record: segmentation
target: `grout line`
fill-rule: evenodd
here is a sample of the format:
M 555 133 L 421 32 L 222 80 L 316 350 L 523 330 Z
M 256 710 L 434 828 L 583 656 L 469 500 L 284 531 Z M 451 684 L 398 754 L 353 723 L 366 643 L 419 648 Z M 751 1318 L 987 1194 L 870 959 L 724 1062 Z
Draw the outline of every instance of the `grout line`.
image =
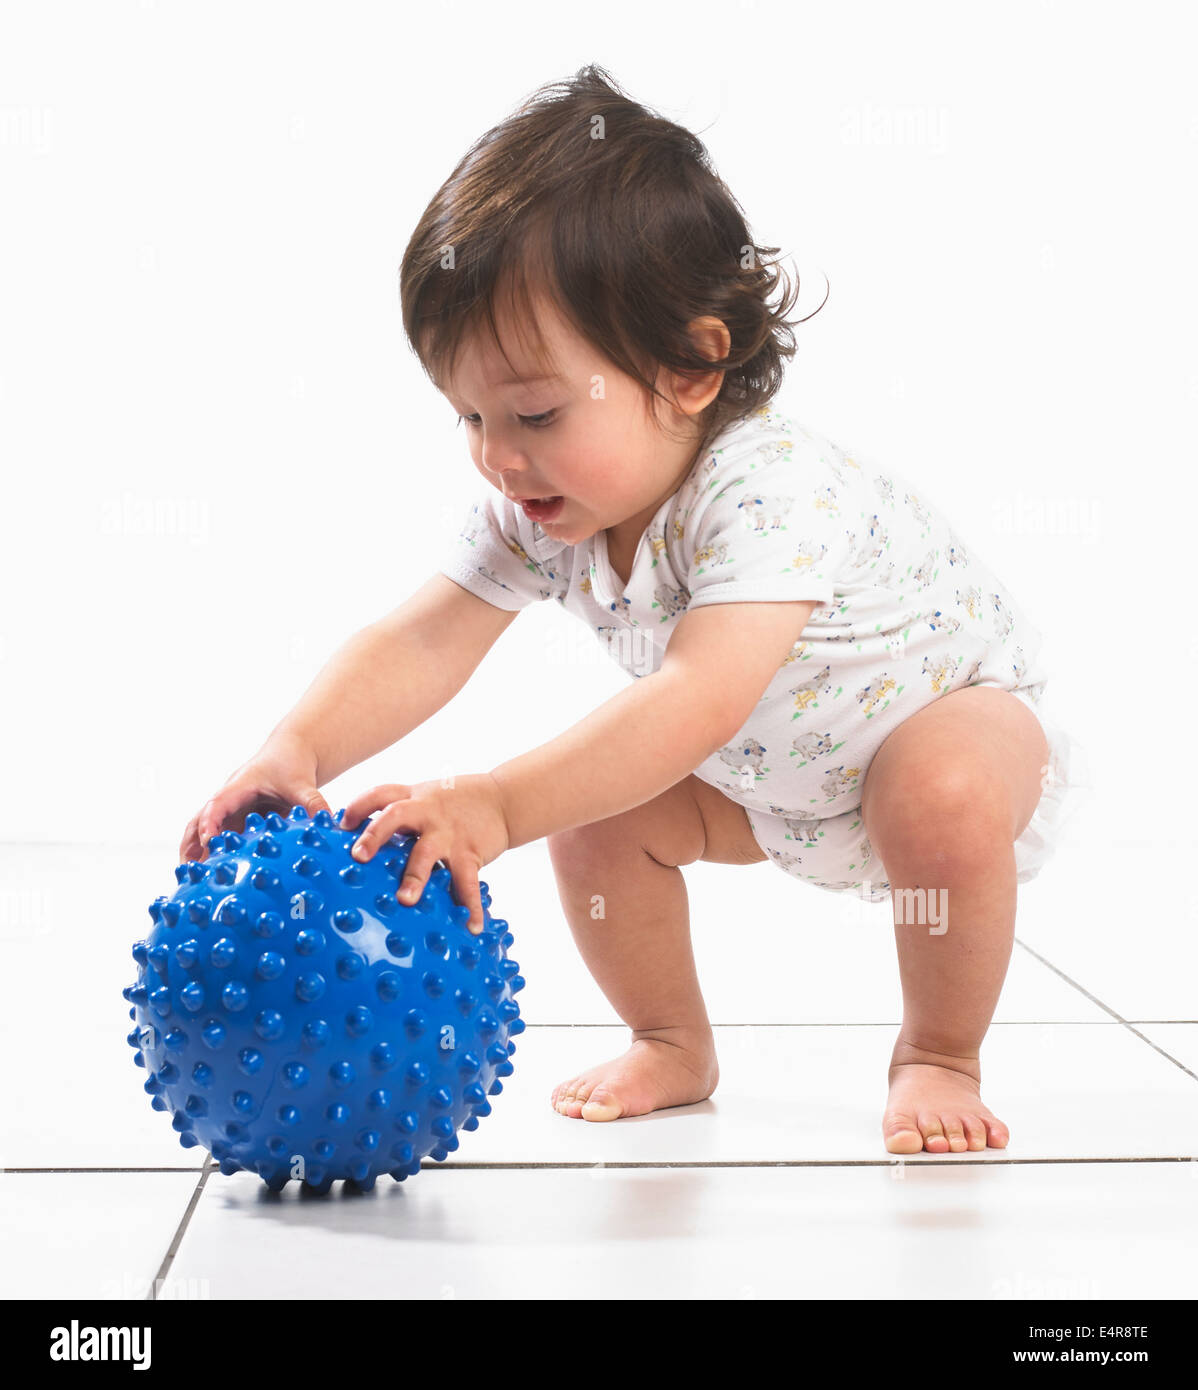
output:
M 1075 1019 L 993 1020 L 990 1027 L 1083 1026 L 1098 1026 L 1109 1027 L 1116 1023 L 1124 1026 L 1135 1023 L 1198 1025 L 1198 1019 L 1168 1018 L 1126 1020 L 1115 1014 L 1111 1020 Z M 874 1027 L 895 1028 L 901 1026 L 901 1019 L 890 1021 L 856 1021 L 798 1022 L 792 1021 L 766 1022 L 759 1020 L 737 1023 L 729 1022 L 711 1023 L 712 1028 L 870 1028 Z M 526 1019 L 526 1030 L 558 1028 L 582 1029 L 609 1028 L 627 1030 L 627 1024 L 606 1022 L 586 1023 L 565 1022 L 561 1023 L 531 1022 Z M 1107 1007 L 1094 1000 L 1101 1007 Z
M 515 1168 L 575 1168 L 588 1169 L 600 1166 L 607 1168 L 736 1168 L 761 1167 L 891 1167 L 897 1163 L 918 1160 L 922 1166 L 955 1166 L 960 1162 L 991 1165 L 1079 1164 L 1100 1163 L 1172 1163 L 1195 1162 L 1195 1155 L 1169 1155 L 1122 1157 L 1072 1157 L 1010 1158 L 999 1159 L 947 1154 L 943 1155 L 894 1155 L 887 1159 L 832 1160 L 787 1160 L 601 1161 L 597 1163 L 575 1162 L 496 1162 L 475 1165 L 443 1162 L 433 1167 L 465 1169 L 474 1167 Z
M 1131 1024 L 1147 1024 L 1151 1025 L 1160 1024 L 1171 1024 L 1192 1025 L 1198 1022 L 1198 1020 L 1190 1019 L 1158 1019 L 1137 1019 L 1125 1020 Z
M 0 1174 L 41 1173 L 202 1173 L 205 1169 L 193 1167 L 174 1168 L 168 1167 L 106 1167 L 7 1167 L 0 1169 Z
M 217 1171 L 218 1165 L 210 1161 L 205 1163 L 187 1208 L 179 1224 L 145 1301 L 157 1301 L 158 1292 L 178 1251 L 181 1241 L 211 1172 Z
M 1016 936 L 1016 941 L 1023 949 L 1109 1015 L 1113 1019 L 1191 1078 L 1198 1082 L 1198 1074 L 1142 1033 L 1128 1020 L 1122 1017 L 1119 1013 L 1092 994 L 1077 982 Z
M 1166 1155 L 1127 1157 L 1095 1157 L 993 1158 L 973 1157 L 967 1153 L 959 1155 L 894 1155 L 887 1159 L 825 1160 L 719 1160 L 599 1161 L 592 1163 L 577 1161 L 528 1161 L 467 1163 L 450 1161 L 431 1164 L 429 1169 L 451 1169 L 461 1171 L 476 1169 L 512 1170 L 529 1169 L 629 1169 L 807 1167 L 893 1167 L 897 1164 L 915 1162 L 920 1166 L 958 1166 L 962 1163 L 973 1165 L 1027 1166 L 1049 1164 L 1142 1163 L 1198 1163 L 1198 1155 Z
M 957 1155 L 894 1155 L 888 1159 L 837 1160 L 833 1159 L 787 1160 L 693 1160 L 599 1161 L 592 1163 L 577 1161 L 493 1161 L 474 1164 L 458 1161 L 433 1163 L 421 1170 L 450 1169 L 458 1171 L 488 1170 L 657 1169 L 691 1168 L 702 1169 L 784 1167 L 805 1168 L 862 1167 L 889 1168 L 901 1163 L 915 1163 L 919 1166 L 957 1166 L 961 1163 L 990 1166 L 1028 1166 L 1052 1164 L 1189 1163 L 1198 1162 L 1198 1155 L 1166 1155 L 1127 1157 L 1076 1157 L 1012 1158 L 1006 1159 L 975 1157 L 967 1153 Z
M 1172 1154 L 1137 1156 L 1052 1157 L 1008 1158 L 975 1157 L 967 1151 L 960 1154 L 926 1154 L 894 1155 L 885 1159 L 671 1160 L 599 1160 L 595 1162 L 566 1160 L 486 1161 L 430 1161 L 422 1165 L 422 1171 L 446 1170 L 463 1171 L 634 1169 L 802 1167 L 892 1167 L 899 1163 L 916 1163 L 920 1166 L 957 1166 L 963 1163 L 1014 1166 L 1019 1165 L 1121 1163 L 1173 1163 L 1198 1162 L 1198 1155 Z M 157 1276 L 156 1283 L 161 1281 L 176 1253 L 187 1225 L 209 1176 L 218 1170 L 218 1164 L 212 1163 L 204 1169 Z M 142 1174 L 150 1172 L 197 1170 L 127 1169 L 26 1169 L 4 1169 L 8 1173 L 42 1174 L 59 1173 L 111 1173 Z

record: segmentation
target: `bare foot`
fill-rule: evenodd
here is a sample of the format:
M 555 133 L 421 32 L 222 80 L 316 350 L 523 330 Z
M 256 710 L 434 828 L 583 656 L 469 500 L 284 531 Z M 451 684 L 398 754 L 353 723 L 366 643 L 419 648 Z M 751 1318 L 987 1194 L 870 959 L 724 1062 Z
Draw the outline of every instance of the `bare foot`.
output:
M 926 1148 L 931 1153 L 963 1152 L 1006 1147 L 1010 1131 L 980 1100 L 980 1070 L 976 1060 L 962 1059 L 959 1064 L 967 1070 L 958 1070 L 953 1066 L 910 1062 L 891 1065 L 889 1072 L 889 1096 L 883 1119 L 883 1132 L 888 1152 L 912 1155 Z
M 695 1103 L 707 1098 L 715 1089 L 719 1075 L 711 1029 L 674 1028 L 635 1034 L 631 1047 L 620 1057 L 594 1066 L 557 1086 L 551 1096 L 551 1105 L 564 1116 L 594 1121 L 603 1121 L 645 1114 L 654 1110 Z

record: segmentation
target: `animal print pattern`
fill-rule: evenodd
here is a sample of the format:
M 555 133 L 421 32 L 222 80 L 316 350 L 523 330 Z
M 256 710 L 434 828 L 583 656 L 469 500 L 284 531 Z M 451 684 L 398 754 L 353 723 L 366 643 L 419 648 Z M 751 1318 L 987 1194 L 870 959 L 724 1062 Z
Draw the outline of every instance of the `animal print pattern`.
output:
M 602 648 L 634 679 L 658 670 L 673 629 L 688 611 L 706 604 L 814 600 L 818 605 L 736 737 L 693 770 L 747 809 L 780 867 L 828 887 L 859 890 L 870 879 L 871 849 L 858 835 L 861 792 L 873 755 L 897 724 L 944 695 L 976 683 L 1025 692 L 1034 705 L 1048 683 L 1040 634 L 1011 593 L 923 491 L 901 474 L 813 432 L 771 403 L 723 433 L 649 523 L 625 586 L 609 564 L 604 531 L 570 548 L 555 540 L 492 487 L 475 503 L 442 571 L 484 599 L 507 610 L 550 598 L 589 627 Z M 834 839 L 838 847 L 826 866 L 813 871 L 811 855 Z

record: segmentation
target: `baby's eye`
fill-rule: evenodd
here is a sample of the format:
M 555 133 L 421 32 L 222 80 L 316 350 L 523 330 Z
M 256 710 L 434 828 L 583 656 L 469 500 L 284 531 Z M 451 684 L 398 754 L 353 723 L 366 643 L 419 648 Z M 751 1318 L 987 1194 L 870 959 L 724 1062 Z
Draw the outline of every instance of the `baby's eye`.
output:
M 521 423 L 530 428 L 539 429 L 544 428 L 551 423 L 556 414 L 555 409 L 533 416 L 519 416 Z M 459 416 L 458 420 L 469 425 L 477 425 L 479 421 L 476 415 Z

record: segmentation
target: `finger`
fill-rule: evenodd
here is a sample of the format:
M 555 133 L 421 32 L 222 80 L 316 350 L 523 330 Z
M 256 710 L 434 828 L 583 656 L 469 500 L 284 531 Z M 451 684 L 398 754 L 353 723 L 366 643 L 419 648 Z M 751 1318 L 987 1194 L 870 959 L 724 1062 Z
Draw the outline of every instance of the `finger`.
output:
M 385 844 L 399 827 L 406 829 L 420 816 L 418 811 L 406 798 L 385 804 L 379 815 L 363 829 L 351 848 L 351 856 L 359 862 L 368 862 L 381 845 Z
M 405 799 L 410 795 L 411 787 L 400 784 L 386 784 L 371 788 L 352 800 L 344 809 L 341 824 L 342 829 L 352 830 L 363 819 L 387 804 Z
M 202 807 L 199 819 L 199 841 L 201 849 L 206 851 L 209 840 L 237 813 L 255 797 L 256 791 L 253 787 L 242 786 L 220 791 Z
M 475 935 L 481 934 L 484 927 L 483 909 L 478 875 L 482 864 L 475 862 L 454 872 L 453 883 L 460 903 L 469 907 L 470 915 L 466 924 L 469 931 Z
M 428 834 L 423 834 L 417 841 L 410 852 L 401 883 L 396 895 L 399 901 L 409 906 L 418 902 L 426 884 L 438 861 L 439 853 L 436 845 Z
M 194 859 L 200 850 L 197 831 L 199 817 L 198 813 L 187 823 L 179 848 L 179 861 L 184 862 Z
M 221 829 L 226 812 L 222 798 L 218 795 L 205 804 L 200 813 L 198 823 L 198 842 L 202 853 L 206 853 L 209 840 Z
M 290 800 L 290 804 L 302 807 L 309 817 L 313 818 L 322 811 L 328 812 L 329 816 L 334 816 L 332 811 L 323 795 L 314 787 L 299 790 Z

